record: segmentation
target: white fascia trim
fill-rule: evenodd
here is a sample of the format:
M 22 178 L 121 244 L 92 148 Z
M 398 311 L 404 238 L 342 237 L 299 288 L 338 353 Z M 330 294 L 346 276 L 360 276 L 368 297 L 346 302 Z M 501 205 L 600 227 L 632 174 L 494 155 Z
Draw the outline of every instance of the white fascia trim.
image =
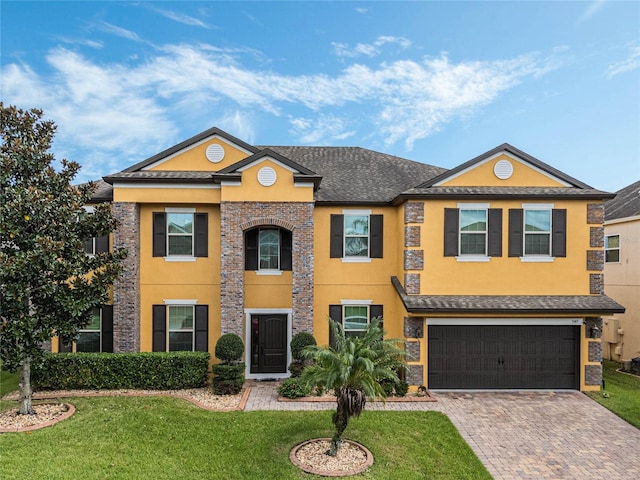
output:
M 300 172 L 297 170 L 292 168 L 269 156 L 266 156 L 262 158 L 242 167 L 236 170 L 239 172 L 243 172 L 255 166 L 256 166 L 265 161 L 270 161 L 283 168 L 295 174 Z
M 368 257 L 344 257 L 341 259 L 343 264 L 344 263 L 371 263 L 372 259 Z
M 112 188 L 133 189 L 219 189 L 221 185 L 213 184 L 172 183 L 152 183 L 154 184 L 146 183 L 119 183 L 115 182 Z
M 196 262 L 197 258 L 198 257 L 188 256 L 167 256 L 163 257 L 166 262 Z
M 230 186 L 234 187 L 241 186 L 241 182 L 239 181 L 226 181 L 225 180 L 221 181 L 221 183 L 222 186 Z
M 308 188 L 312 188 L 314 187 L 314 183 L 310 182 L 294 182 L 294 187 L 301 187 Z
M 343 215 L 370 215 L 372 214 L 372 210 L 368 210 L 350 209 L 343 209 L 342 212 Z
M 615 224 L 630 222 L 640 220 L 640 215 L 635 215 L 637 216 L 633 216 L 616 219 L 609 220 L 604 222 L 604 226 Z
M 341 305 L 346 305 L 350 306 L 359 305 L 372 305 L 374 301 L 370 300 L 357 300 L 341 299 L 340 302 Z
M 505 318 L 497 317 L 480 317 L 472 318 L 468 317 L 436 318 L 432 318 L 426 317 L 426 325 L 477 325 L 481 326 L 498 325 L 527 325 L 538 326 L 542 325 L 557 326 L 570 325 L 575 327 L 584 324 L 584 318 L 540 317 L 530 317 L 532 318 L 518 317 Z
M 198 301 L 196 300 L 198 299 L 164 299 L 163 301 L 165 305 L 186 305 L 184 306 L 192 305 L 196 305 Z
M 521 262 L 526 263 L 552 263 L 555 261 L 555 257 L 539 256 L 541 257 L 531 256 L 524 256 L 520 257 Z
M 554 204 L 552 203 L 522 203 L 522 208 L 525 210 L 550 210 L 554 209 Z
M 457 261 L 458 262 L 462 262 L 462 263 L 466 262 L 470 263 L 477 262 L 489 262 L 491 259 L 491 257 L 485 256 L 457 256 L 455 257 Z
M 433 185 L 436 186 L 440 186 L 451 180 L 468 172 L 484 164 L 504 155 L 513 160 L 532 169 L 537 172 L 559 183 L 564 186 L 569 187 L 572 185 L 564 181 L 549 173 L 544 171 L 532 164 L 504 150 L 503 150 L 482 161 L 471 166 Z
M 196 212 L 196 208 L 173 207 L 172 207 L 165 207 L 165 212 L 168 213 L 194 213 Z
M 457 206 L 458 209 L 473 210 L 485 210 L 490 208 L 490 204 L 488 203 L 458 203 Z
M 205 143 L 209 142 L 214 139 L 216 139 L 234 148 L 239 150 L 248 155 L 253 155 L 253 153 L 235 144 L 230 142 L 224 138 L 216 134 L 210 136 L 175 153 L 141 169 L 144 170 L 149 170 L 166 162 L 177 156 L 182 154 Z

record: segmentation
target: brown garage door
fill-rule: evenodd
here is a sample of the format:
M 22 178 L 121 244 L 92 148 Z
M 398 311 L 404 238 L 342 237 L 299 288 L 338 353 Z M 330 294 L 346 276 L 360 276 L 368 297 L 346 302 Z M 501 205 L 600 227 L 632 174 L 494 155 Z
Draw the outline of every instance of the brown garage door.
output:
M 430 325 L 428 329 L 428 388 L 433 389 L 579 389 L 579 327 L 566 325 L 557 326 L 531 325 Z

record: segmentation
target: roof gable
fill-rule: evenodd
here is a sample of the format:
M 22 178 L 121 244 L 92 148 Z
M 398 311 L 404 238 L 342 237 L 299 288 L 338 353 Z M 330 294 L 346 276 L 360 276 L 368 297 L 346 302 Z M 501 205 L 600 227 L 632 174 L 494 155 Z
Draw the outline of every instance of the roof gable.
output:
M 418 186 L 417 188 L 442 187 L 486 186 L 507 187 L 569 187 L 591 189 L 591 187 L 520 150 L 506 143 L 505 143 L 452 169 Z

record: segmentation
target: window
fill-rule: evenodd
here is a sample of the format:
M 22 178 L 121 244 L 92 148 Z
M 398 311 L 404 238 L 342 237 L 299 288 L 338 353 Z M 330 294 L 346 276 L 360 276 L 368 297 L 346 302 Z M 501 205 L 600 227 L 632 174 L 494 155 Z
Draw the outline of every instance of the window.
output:
M 444 208 L 444 256 L 456 257 L 458 261 L 489 261 L 489 257 L 497 257 L 502 256 L 502 209 L 496 208 L 490 208 L 489 204 L 480 204 L 460 203 L 457 208 Z
M 567 209 L 556 209 L 550 204 L 523 204 L 523 209 L 509 209 L 509 257 L 520 257 L 522 261 L 552 261 L 556 257 L 566 257 L 567 233 Z
M 89 324 L 80 330 L 75 342 L 67 341 L 63 338 L 59 338 L 59 352 L 113 352 L 113 305 L 104 305 L 93 310 Z
M 192 256 L 193 252 L 193 214 L 189 213 L 167 213 L 167 255 L 177 255 Z
M 168 351 L 193 351 L 194 329 L 194 308 L 192 305 L 184 306 L 173 305 L 168 307 Z
M 341 258 L 345 261 L 367 261 L 371 258 L 382 258 L 383 252 L 383 215 L 372 215 L 369 210 L 346 210 L 340 215 L 335 214 L 331 215 L 330 232 L 330 258 Z
M 208 213 L 196 213 L 195 209 L 177 208 L 166 208 L 164 212 L 153 212 L 153 256 L 176 260 L 185 259 L 193 261 L 197 257 L 208 257 Z
M 84 252 L 88 255 L 93 255 L 109 251 L 109 235 L 102 236 L 94 236 L 87 238 L 83 241 L 83 246 Z M 81 214 L 81 218 L 82 217 L 93 214 L 96 209 L 92 206 L 85 206 L 84 208 L 85 212 Z
M 383 318 L 383 306 L 370 304 L 370 301 L 360 300 L 344 300 L 342 305 L 329 305 L 329 315 L 331 319 L 343 325 L 346 336 L 356 336 L 366 329 L 371 320 L 375 318 Z M 330 344 L 334 344 L 332 333 L 330 331 Z M 382 329 L 383 325 L 381 320 L 380 326 Z
M 196 305 L 196 300 L 165 300 L 165 304 L 153 305 L 152 351 L 208 351 L 208 305 Z
M 460 255 L 486 255 L 487 214 L 487 210 L 468 210 L 460 209 Z
M 292 271 L 292 232 L 276 227 L 268 226 L 266 227 L 259 227 L 245 232 L 245 270 L 271 272 L 288 271 Z
M 620 262 L 620 235 L 616 234 L 617 235 L 611 235 L 605 236 L 605 263 L 616 263 Z
M 549 256 L 551 253 L 550 249 L 551 243 L 551 210 L 524 210 L 524 255 L 542 255 Z
M 101 309 L 97 308 L 92 313 L 90 323 L 84 328 L 80 330 L 76 343 L 75 352 L 101 352 Z

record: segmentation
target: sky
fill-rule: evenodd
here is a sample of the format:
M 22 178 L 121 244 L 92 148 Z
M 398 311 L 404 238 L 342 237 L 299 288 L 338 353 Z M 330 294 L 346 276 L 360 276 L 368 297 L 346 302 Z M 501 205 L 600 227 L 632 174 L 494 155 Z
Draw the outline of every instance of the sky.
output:
M 1 0 L 0 5 L 0 100 L 24 109 L 38 107 L 58 126 L 53 151 L 57 159 L 67 158 L 83 165 L 76 181 L 88 181 L 121 170 L 214 126 L 253 145 L 305 145 L 358 146 L 450 169 L 506 142 L 597 189 L 614 192 L 640 179 L 640 1 L 435 2 L 329 1 L 305 2 L 145 2 L 141 1 L 35 2 Z

